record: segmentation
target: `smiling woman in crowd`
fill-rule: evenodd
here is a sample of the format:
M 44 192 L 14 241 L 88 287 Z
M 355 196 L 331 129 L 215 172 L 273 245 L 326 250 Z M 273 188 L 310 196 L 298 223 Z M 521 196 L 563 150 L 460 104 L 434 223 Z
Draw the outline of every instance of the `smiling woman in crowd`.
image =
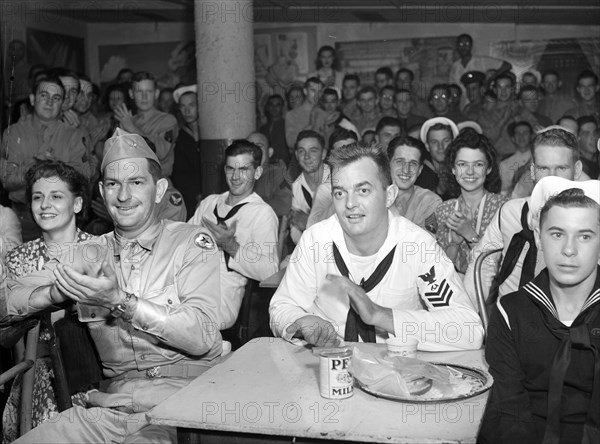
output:
M 448 256 L 454 263 L 457 270 L 462 273 L 466 272 L 469 251 L 478 241 L 498 209 L 508 199 L 498 194 L 500 187 L 500 182 L 495 149 L 487 138 L 468 127 L 462 132 L 458 136 L 448 147 L 448 155 L 454 176 L 460 188 L 460 197 L 446 201 L 436 209 L 437 229 L 437 240 Z

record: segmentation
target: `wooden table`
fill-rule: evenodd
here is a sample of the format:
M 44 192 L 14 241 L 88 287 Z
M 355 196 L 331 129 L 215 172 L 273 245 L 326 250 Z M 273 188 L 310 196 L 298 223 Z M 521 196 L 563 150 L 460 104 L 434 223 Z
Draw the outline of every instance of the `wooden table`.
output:
M 293 345 L 277 338 L 258 338 L 252 340 L 221 363 L 194 380 L 191 384 L 160 404 L 148 413 L 151 423 L 178 427 L 180 442 L 243 442 L 245 437 L 249 442 L 290 442 L 290 437 L 296 437 L 296 442 L 312 442 L 316 439 L 327 440 L 397 443 L 474 443 L 487 398 L 487 393 L 461 401 L 432 404 L 401 403 L 373 397 L 355 386 L 354 396 L 344 400 L 323 399 L 319 394 L 318 359 L 308 348 Z M 419 352 L 419 358 L 430 361 L 457 363 L 484 368 L 482 349 L 476 351 L 436 353 Z M 385 346 L 377 344 L 360 344 L 361 350 L 385 354 Z
M 264 280 L 260 282 L 259 286 L 262 288 L 277 288 L 281 282 L 285 273 L 286 268 L 284 267 L 275 273 Z

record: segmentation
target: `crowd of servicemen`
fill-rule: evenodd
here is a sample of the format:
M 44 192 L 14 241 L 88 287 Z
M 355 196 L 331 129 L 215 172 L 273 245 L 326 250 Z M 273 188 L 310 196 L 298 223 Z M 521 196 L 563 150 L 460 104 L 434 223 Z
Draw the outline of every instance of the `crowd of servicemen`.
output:
M 32 67 L 29 96 L 14 107 L 13 123 L 4 130 L 0 150 L 0 179 L 9 201 L 1 209 L 3 276 L 0 313 L 3 326 L 34 315 L 42 317 L 39 344 L 49 341 L 53 321 L 73 313 L 92 331 L 105 376 L 100 387 L 74 396 L 71 410 L 57 413 L 47 355 L 36 360 L 34 428 L 18 442 L 173 442 L 175 429 L 150 425 L 144 413 L 220 361 L 230 350 L 221 333 L 236 322 L 248 280 L 261 281 L 286 266 L 284 278 L 269 303 L 270 325 L 273 334 L 300 345 L 335 346 L 344 341 L 384 342 L 387 337 L 415 336 L 424 352 L 479 349 L 485 341 L 486 358 L 495 381 L 478 438 L 479 442 L 600 442 L 600 231 L 599 86 L 597 73 L 583 69 L 571 93 L 557 71 L 527 71 L 517 78 L 506 61 L 472 54 L 473 38 L 463 34 L 456 39 L 457 54 L 447 83 L 434 85 L 423 98 L 421 84 L 409 68 L 378 68 L 366 86 L 357 74 L 342 72 L 334 47 L 320 47 L 314 73 L 266 99 L 254 132 L 226 147 L 223 168 L 227 191 L 207 196 L 202 194 L 202 155 L 196 84 L 160 89 L 152 73 L 124 69 L 102 95 L 90 78 L 63 68 Z M 17 377 L 3 414 L 3 438 L 8 442 L 18 438 L 19 383 Z M 498 249 L 481 267 L 485 305 L 479 307 L 473 278 L 477 256 Z M 480 311 L 491 313 L 486 334 Z

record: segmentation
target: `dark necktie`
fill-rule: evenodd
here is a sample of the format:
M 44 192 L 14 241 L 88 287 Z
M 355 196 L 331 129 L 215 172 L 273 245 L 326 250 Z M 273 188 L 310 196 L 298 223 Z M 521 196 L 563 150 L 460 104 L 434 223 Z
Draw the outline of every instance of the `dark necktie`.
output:
M 583 317 L 578 317 L 570 328 L 565 328 L 563 324 L 554 318 L 546 322 L 553 335 L 562 340 L 554 357 L 549 378 L 549 383 L 547 415 L 543 444 L 559 444 L 560 438 L 560 414 L 564 382 L 567 371 L 571 361 L 571 352 L 572 348 L 592 350 L 594 357 L 594 375 L 589 408 L 583 431 L 582 444 L 600 443 L 600 410 L 597 406 L 600 402 L 600 352 L 598 344 L 593 344 L 590 335 L 590 325 L 600 313 L 600 304 L 596 303 L 593 307 L 589 308 Z
M 519 289 L 534 278 L 537 256 L 537 248 L 535 243 L 533 231 L 529 229 L 527 217 L 529 210 L 527 201 L 523 207 L 521 215 L 521 222 L 522 230 L 514 235 L 511 240 L 505 256 L 502 262 L 500 270 L 494 281 L 490 294 L 489 303 L 493 304 L 497 301 L 499 287 L 510 275 L 514 269 L 517 263 L 522 251 L 526 244 L 529 244 L 529 248 L 524 259 L 522 269 L 519 285 Z
M 375 326 L 365 324 L 356 311 L 350 306 L 347 317 L 344 338 L 345 341 L 358 342 L 359 334 L 364 342 L 376 342 Z M 367 280 L 362 279 L 360 285 L 366 293 L 370 292 L 383 278 L 391 266 L 396 246 L 394 247 L 375 269 L 375 270 Z M 335 243 L 333 243 L 333 254 L 336 265 L 342 275 L 349 278 L 349 271 Z
M 302 192 L 307 203 L 310 209 L 312 206 L 313 200 L 310 192 L 303 186 L 301 186 Z
M 226 221 L 235 216 L 240 209 L 248 203 L 246 202 L 235 206 L 229 211 L 225 217 L 219 216 L 216 204 L 213 212 L 216 218 L 218 225 L 225 227 L 227 227 Z M 225 261 L 228 271 L 231 271 L 228 265 L 229 260 L 230 256 L 227 252 L 223 250 Z
M 213 212 L 216 218 L 217 222 L 217 224 L 222 226 L 226 226 L 226 221 L 233 217 L 241 208 L 247 204 L 247 201 L 246 203 L 242 203 L 235 206 L 229 211 L 225 217 L 223 217 L 219 216 L 217 208 L 216 204 Z

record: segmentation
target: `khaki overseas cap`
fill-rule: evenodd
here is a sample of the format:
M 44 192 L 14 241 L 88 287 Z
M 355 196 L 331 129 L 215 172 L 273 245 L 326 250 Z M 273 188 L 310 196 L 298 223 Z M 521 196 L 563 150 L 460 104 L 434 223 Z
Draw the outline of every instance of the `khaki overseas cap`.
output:
M 149 146 L 143 137 L 137 134 L 129 133 L 118 127 L 112 136 L 105 143 L 104 150 L 104 154 L 101 166 L 101 171 L 109 164 L 115 161 L 119 160 L 135 158 L 145 158 L 153 160 L 160 164 L 158 158 L 153 150 Z

